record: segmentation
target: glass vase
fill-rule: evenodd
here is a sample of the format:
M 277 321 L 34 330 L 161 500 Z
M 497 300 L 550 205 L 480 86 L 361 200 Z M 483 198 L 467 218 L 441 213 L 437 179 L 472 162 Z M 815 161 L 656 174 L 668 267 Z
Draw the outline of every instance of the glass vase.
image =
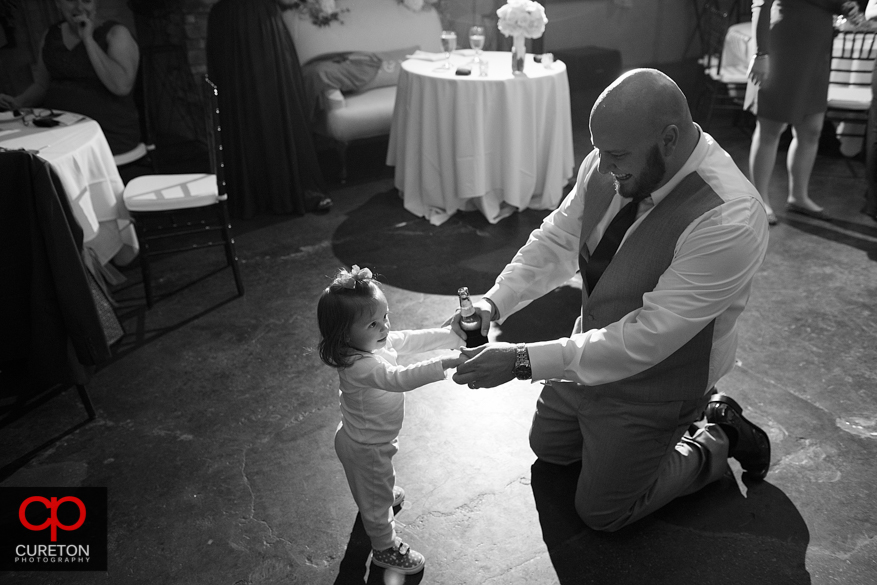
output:
M 526 53 L 525 40 L 524 35 L 513 35 L 513 42 L 511 51 L 512 65 L 512 71 L 514 75 L 523 74 Z

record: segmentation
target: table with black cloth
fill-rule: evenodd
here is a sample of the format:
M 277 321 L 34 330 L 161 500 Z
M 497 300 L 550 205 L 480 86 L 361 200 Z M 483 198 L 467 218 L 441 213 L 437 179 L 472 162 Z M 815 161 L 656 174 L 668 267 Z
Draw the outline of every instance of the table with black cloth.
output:
M 83 384 L 90 378 L 95 366 L 110 358 L 108 332 L 98 308 L 97 300 L 102 298 L 93 278 L 86 268 L 87 257 L 83 255 L 83 231 L 75 218 L 70 201 L 63 193 L 64 186 L 53 166 L 35 155 L 21 151 L 2 151 L 0 155 L 0 176 L 4 177 L 0 196 L 0 271 L 4 276 L 4 284 L 0 288 L 0 370 L 6 370 L 10 364 L 20 364 L 26 372 L 25 379 L 31 384 Z

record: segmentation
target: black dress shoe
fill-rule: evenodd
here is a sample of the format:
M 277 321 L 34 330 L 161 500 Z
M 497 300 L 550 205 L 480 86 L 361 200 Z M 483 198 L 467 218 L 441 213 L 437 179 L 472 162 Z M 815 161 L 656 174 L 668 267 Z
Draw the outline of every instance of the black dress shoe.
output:
M 728 396 L 722 393 L 718 393 L 711 398 L 706 408 L 705 415 L 708 422 L 720 425 L 732 441 L 728 456 L 734 458 L 738 461 L 749 477 L 760 480 L 766 476 L 770 463 L 771 455 L 769 438 L 763 430 L 746 419 L 742 414 L 742 409 L 738 403 Z

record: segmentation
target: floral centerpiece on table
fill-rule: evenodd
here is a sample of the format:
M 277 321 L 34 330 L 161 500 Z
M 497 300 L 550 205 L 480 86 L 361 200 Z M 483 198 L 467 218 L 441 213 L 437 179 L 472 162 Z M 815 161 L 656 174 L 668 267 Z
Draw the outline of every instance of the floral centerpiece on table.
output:
M 508 0 L 507 4 L 497 10 L 498 22 L 498 27 L 501 33 L 506 36 L 520 36 L 526 38 L 540 38 L 544 32 L 548 20 L 543 6 L 534 0 Z
M 437 8 L 440 0 L 397 0 L 398 3 L 415 12 Z
M 524 38 L 540 38 L 544 32 L 548 20 L 543 6 L 534 0 L 508 0 L 507 4 L 497 10 L 498 22 L 498 29 L 506 37 L 513 37 L 512 57 L 513 71 L 517 73 L 523 71 L 525 52 Z

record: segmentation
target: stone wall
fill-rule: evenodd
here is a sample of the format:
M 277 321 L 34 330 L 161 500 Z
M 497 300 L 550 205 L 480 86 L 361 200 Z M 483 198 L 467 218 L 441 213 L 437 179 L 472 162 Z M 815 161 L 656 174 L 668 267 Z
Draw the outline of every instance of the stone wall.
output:
M 132 0 L 126 3 L 132 11 L 134 26 L 142 54 L 142 74 L 149 102 L 145 107 L 149 121 L 158 141 L 204 140 L 205 133 L 201 79 L 207 71 L 206 51 L 207 21 L 210 9 L 219 0 Z

